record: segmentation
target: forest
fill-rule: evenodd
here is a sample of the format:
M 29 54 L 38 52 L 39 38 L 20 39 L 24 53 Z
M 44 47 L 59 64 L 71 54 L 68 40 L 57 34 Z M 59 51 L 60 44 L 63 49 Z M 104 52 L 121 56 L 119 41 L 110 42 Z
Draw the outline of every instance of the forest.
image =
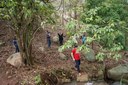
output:
M 0 0 L 0 85 L 128 85 L 128 0 Z

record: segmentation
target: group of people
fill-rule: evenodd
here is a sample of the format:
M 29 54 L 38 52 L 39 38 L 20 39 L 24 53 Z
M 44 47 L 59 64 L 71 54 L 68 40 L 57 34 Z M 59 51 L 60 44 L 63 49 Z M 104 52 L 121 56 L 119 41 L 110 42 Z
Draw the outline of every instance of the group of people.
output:
M 16 53 L 20 51 L 19 49 L 18 42 L 15 36 L 13 40 L 13 45 L 14 45 L 16 50 L 15 51 Z M 63 45 L 63 40 L 64 36 L 62 32 L 60 32 L 59 34 L 58 32 L 58 37 L 60 46 Z M 47 32 L 47 41 L 48 47 L 51 47 L 51 34 L 48 30 Z
M 80 70 L 80 54 L 78 50 L 77 49 L 78 45 L 77 47 L 77 44 L 75 44 L 73 50 L 72 48 L 71 56 L 73 60 L 74 62 L 75 60 L 75 67 L 79 74 L 80 75 L 81 75 Z M 62 32 L 60 32 L 59 34 L 58 32 L 59 44 L 62 45 L 63 45 L 63 37 L 64 37 Z M 51 45 L 51 36 L 49 31 L 47 31 L 47 42 L 49 48 Z M 86 38 L 85 33 L 82 37 L 81 35 L 82 44 L 85 44 Z
M 60 46 L 63 45 L 64 36 L 62 32 L 60 32 L 59 34 L 58 32 L 58 37 Z M 51 34 L 48 30 L 46 36 L 47 34 L 47 41 L 48 47 L 51 47 Z M 81 35 L 82 43 L 83 44 L 85 44 L 86 38 L 85 34 L 84 33 L 82 37 Z
M 60 32 L 59 34 L 58 32 L 58 37 L 60 46 L 63 45 L 63 42 L 64 38 L 63 40 L 64 36 L 62 32 Z M 51 34 L 48 30 L 47 32 L 47 41 L 48 47 L 51 47 Z
M 75 43 L 73 50 L 72 48 L 71 56 L 73 60 L 74 62 L 75 60 L 75 67 L 79 74 L 80 75 L 81 75 L 80 70 L 80 54 L 78 50 L 77 49 L 78 45 L 76 44 Z M 51 35 L 49 31 L 47 31 L 47 41 L 48 47 L 51 47 Z M 15 52 L 19 52 L 20 51 L 18 45 L 18 43 L 16 37 L 14 37 L 13 42 L 14 45 L 16 49 Z M 58 32 L 59 44 L 62 45 L 63 45 L 63 39 L 64 37 L 62 32 L 60 32 L 59 34 Z M 81 38 L 82 40 L 82 44 L 85 44 L 86 38 L 84 34 Z

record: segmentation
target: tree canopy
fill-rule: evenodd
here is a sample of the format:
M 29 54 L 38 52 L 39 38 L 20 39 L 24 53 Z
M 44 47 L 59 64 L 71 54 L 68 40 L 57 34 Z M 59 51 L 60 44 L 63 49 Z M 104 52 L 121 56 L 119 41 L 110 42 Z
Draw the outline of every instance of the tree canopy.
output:
M 86 32 L 87 34 L 87 40 L 86 45 L 83 45 L 78 48 L 83 49 L 87 49 L 89 44 L 93 42 L 96 42 L 100 44 L 100 47 L 98 56 L 102 54 L 104 54 L 104 52 L 114 52 L 115 54 L 114 58 L 120 57 L 120 55 L 118 55 L 118 52 L 124 49 L 127 49 L 128 37 L 127 38 L 128 28 L 128 24 L 127 26 L 128 18 L 128 13 L 127 6 L 124 1 L 116 0 L 86 0 L 82 10 L 80 10 L 84 12 L 79 16 L 80 18 L 80 20 L 71 20 L 67 25 L 68 34 L 72 35 L 71 36 L 70 38 L 62 48 L 61 50 L 68 48 L 72 46 L 72 44 L 76 42 L 73 37 L 79 37 L 84 33 Z M 78 28 L 75 28 L 76 27 Z
M 33 61 L 32 60 L 32 54 L 31 56 L 32 50 L 32 41 L 34 38 L 35 33 L 41 28 L 43 27 L 41 26 L 47 23 L 54 23 L 54 20 L 52 19 L 54 11 L 54 7 L 49 3 L 45 2 L 41 0 L 1 0 L 0 5 L 0 18 L 6 20 L 7 20 L 11 23 L 7 26 L 12 29 L 12 30 L 16 35 L 17 36 L 20 48 L 20 51 L 22 55 L 23 60 L 25 59 L 28 65 L 31 65 Z

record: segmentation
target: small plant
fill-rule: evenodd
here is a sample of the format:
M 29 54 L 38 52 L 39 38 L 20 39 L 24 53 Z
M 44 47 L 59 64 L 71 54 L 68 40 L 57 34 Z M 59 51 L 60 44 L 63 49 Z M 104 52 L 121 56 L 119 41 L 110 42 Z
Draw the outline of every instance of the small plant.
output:
M 100 52 L 96 55 L 96 59 L 100 60 L 98 61 L 103 61 L 105 57 L 105 54 Z
M 115 54 L 113 57 L 113 59 L 115 59 L 117 61 L 123 57 L 119 54 Z
M 21 85 L 25 85 L 26 83 L 26 81 L 24 79 L 21 83 Z
M 39 74 L 38 75 L 34 77 L 35 83 L 37 85 L 41 85 L 42 81 L 41 82 L 41 78 Z

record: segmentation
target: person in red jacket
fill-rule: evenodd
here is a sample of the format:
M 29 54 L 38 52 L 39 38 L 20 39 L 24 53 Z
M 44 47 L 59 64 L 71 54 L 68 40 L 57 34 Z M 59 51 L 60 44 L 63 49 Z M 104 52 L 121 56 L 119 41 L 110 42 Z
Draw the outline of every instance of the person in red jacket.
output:
M 79 46 L 75 45 L 71 53 L 72 59 L 74 60 L 76 65 L 75 66 L 79 74 L 80 75 L 81 75 L 80 70 L 80 54 L 77 49 L 77 47 Z

